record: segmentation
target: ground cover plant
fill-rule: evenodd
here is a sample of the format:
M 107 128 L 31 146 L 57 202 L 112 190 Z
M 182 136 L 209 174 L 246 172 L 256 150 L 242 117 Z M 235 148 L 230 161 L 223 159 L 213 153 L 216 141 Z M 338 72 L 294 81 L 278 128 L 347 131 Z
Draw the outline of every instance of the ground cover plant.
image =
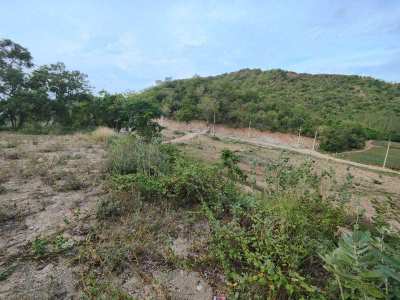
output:
M 347 152 L 339 155 L 340 157 L 357 162 L 367 164 L 382 166 L 386 154 L 387 148 L 387 142 L 374 141 L 371 148 L 364 151 L 356 152 Z M 399 143 L 392 142 L 389 151 L 386 164 L 387 167 L 397 170 L 400 170 L 400 148 Z
M 126 207 L 139 200 L 151 203 L 167 202 L 177 209 L 183 207 L 190 208 L 197 207 L 208 220 L 211 227 L 211 235 L 207 251 L 208 263 L 224 273 L 229 292 L 233 298 L 272 299 L 338 299 L 364 299 L 365 295 L 351 285 L 352 273 L 360 274 L 357 264 L 347 266 L 346 272 L 340 269 L 342 262 L 337 254 L 350 235 L 338 236 L 339 228 L 351 228 L 356 222 L 358 227 L 353 236 L 361 234 L 371 236 L 375 241 L 379 234 L 378 230 L 367 231 L 367 227 L 357 215 L 349 213 L 346 207 L 348 198 L 342 193 L 331 194 L 323 193 L 324 179 L 333 175 L 328 172 L 318 174 L 313 168 L 313 164 L 310 160 L 299 166 L 292 165 L 287 157 L 282 157 L 280 161 L 267 165 L 265 172 L 266 187 L 243 193 L 241 186 L 247 181 L 238 167 L 238 157 L 228 149 L 221 152 L 221 161 L 213 165 L 207 165 L 186 157 L 171 146 L 166 147 L 155 141 L 147 143 L 133 137 L 126 137 L 110 145 L 110 164 L 114 166 L 110 168 L 110 189 L 117 194 L 125 193 L 127 203 L 120 203 Z M 371 281 L 367 274 L 356 279 L 360 287 L 367 287 L 381 298 L 396 295 L 398 287 L 398 270 L 397 259 L 391 249 L 384 266 L 390 271 L 380 273 L 381 279 Z M 132 154 L 131 160 L 136 167 L 120 168 L 116 156 L 126 157 L 125 151 Z M 399 242 L 398 236 L 390 233 L 386 250 Z M 132 147 L 141 149 L 133 152 L 126 150 Z M 137 167 L 137 161 L 143 162 L 146 166 Z M 149 159 L 155 152 L 158 159 Z M 340 282 L 340 289 L 333 288 Z

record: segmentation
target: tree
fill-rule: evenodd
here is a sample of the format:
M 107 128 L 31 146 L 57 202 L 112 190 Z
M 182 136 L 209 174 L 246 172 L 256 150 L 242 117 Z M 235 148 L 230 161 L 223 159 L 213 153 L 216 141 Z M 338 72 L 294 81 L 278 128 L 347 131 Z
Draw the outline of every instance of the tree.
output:
M 52 113 L 54 121 L 59 123 L 64 126 L 71 126 L 74 122 L 72 112 L 77 105 L 76 102 L 87 102 L 90 91 L 87 79 L 87 75 L 82 73 L 79 71 L 68 71 L 63 63 L 55 63 L 57 64 L 46 65 L 42 66 L 33 72 L 30 80 L 32 89 L 45 91 L 51 101 Z
M 26 70 L 33 66 L 31 53 L 27 49 L 16 43 L 8 39 L 0 40 L 0 117 L 10 123 L 12 128 L 16 129 L 18 127 L 22 126 L 25 119 L 24 116 L 25 114 L 24 107 L 27 103 L 26 90 L 27 77 Z
M 113 128 L 118 131 L 122 128 L 124 120 L 124 107 L 126 100 L 125 96 L 121 94 L 111 94 L 105 91 L 101 91 L 98 97 L 95 97 L 92 110 L 94 112 L 96 125 L 104 125 Z
M 362 148 L 365 146 L 366 135 L 364 130 L 358 123 L 350 122 L 342 122 L 337 124 L 333 124 L 329 126 L 322 127 L 320 138 L 320 148 L 323 150 L 333 152 L 339 152 L 347 150 Z
M 143 100 L 132 97 L 127 99 L 124 110 L 124 118 L 126 126 L 130 128 L 145 139 L 150 140 L 155 137 L 159 136 L 160 133 L 163 128 L 156 122 L 153 120 L 161 116 L 161 111 L 158 106 L 148 101 Z

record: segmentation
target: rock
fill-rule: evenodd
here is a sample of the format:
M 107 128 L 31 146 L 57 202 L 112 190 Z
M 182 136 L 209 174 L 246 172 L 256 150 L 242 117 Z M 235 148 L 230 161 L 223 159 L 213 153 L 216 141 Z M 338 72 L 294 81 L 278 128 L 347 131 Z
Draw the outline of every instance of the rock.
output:
M 191 246 L 190 242 L 185 239 L 181 238 L 177 238 L 173 243 L 171 248 L 176 256 L 180 257 L 185 258 L 189 255 Z

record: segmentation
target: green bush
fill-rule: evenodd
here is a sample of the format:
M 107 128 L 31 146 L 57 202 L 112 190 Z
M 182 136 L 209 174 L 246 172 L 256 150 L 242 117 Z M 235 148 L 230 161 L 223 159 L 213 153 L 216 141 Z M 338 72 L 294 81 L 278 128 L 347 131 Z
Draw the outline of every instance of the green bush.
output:
M 175 161 L 175 164 L 169 174 L 156 176 L 141 173 L 122 175 L 114 175 L 111 179 L 111 186 L 114 191 L 124 192 L 128 192 L 135 197 L 140 197 L 145 200 L 150 201 L 164 200 L 182 206 L 199 204 L 203 202 L 218 204 L 226 195 L 228 191 L 226 181 L 223 177 L 217 166 L 207 166 L 201 163 L 182 158 Z
M 122 207 L 121 202 L 111 197 L 107 197 L 99 200 L 97 204 L 96 211 L 96 217 L 99 219 L 109 219 L 107 218 L 113 219 L 120 216 L 122 213 Z
M 361 231 L 357 225 L 352 232 L 343 234 L 336 249 L 324 256 L 325 268 L 335 276 L 335 281 L 334 290 L 337 291 L 333 296 L 338 300 L 339 296 L 342 300 L 349 299 L 399 299 L 400 291 L 400 260 L 399 249 L 395 249 L 391 244 L 385 240 L 385 229 L 381 230 L 379 236 L 374 236 L 368 231 Z M 397 235 L 391 237 L 392 241 L 398 248 L 400 244 L 400 237 Z
M 271 183 L 268 192 L 257 195 L 231 194 L 223 215 L 213 209 L 207 206 L 206 211 L 212 227 L 213 238 L 212 247 L 212 253 L 223 269 L 232 286 L 237 298 L 264 299 L 279 299 L 288 298 L 297 299 L 311 297 L 317 297 L 323 294 L 323 289 L 329 275 L 324 269 L 319 253 L 325 253 L 333 248 L 335 237 L 338 227 L 345 225 L 346 221 L 344 210 L 339 206 L 332 205 L 328 200 L 322 199 L 319 193 L 320 178 L 313 172 L 309 163 L 297 167 L 289 166 L 287 160 L 283 159 L 281 165 L 275 164 L 267 170 L 273 170 L 273 175 L 267 171 L 266 178 Z
M 347 150 L 364 148 L 367 135 L 364 129 L 358 124 L 350 122 L 343 122 L 343 123 L 326 127 L 323 129 L 320 135 L 320 149 L 330 152 L 339 152 Z
M 167 147 L 163 147 L 156 143 L 147 143 L 141 139 L 130 135 L 129 136 L 113 139 L 109 144 L 107 166 L 108 171 L 113 174 L 128 174 L 141 173 L 149 175 L 161 174 L 168 173 L 171 166 L 171 153 L 167 152 L 171 150 Z

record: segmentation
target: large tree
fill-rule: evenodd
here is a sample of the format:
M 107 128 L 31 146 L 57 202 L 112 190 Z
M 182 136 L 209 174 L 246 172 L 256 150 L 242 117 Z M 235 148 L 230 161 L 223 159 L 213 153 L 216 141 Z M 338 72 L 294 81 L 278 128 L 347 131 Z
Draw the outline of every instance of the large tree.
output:
M 27 97 L 27 70 L 33 66 L 31 53 L 27 49 L 16 43 L 8 39 L 0 40 L 0 118 L 7 122 L 9 122 L 14 129 L 22 125 L 26 117 L 27 112 L 29 109 L 29 97 Z
M 78 71 L 68 71 L 63 63 L 55 63 L 57 64 L 45 65 L 40 67 L 33 72 L 30 81 L 32 90 L 40 91 L 44 91 L 47 95 L 50 101 L 53 121 L 65 126 L 74 124 L 73 112 L 78 107 L 88 107 L 87 103 L 81 103 L 90 101 L 90 90 L 86 75 Z

